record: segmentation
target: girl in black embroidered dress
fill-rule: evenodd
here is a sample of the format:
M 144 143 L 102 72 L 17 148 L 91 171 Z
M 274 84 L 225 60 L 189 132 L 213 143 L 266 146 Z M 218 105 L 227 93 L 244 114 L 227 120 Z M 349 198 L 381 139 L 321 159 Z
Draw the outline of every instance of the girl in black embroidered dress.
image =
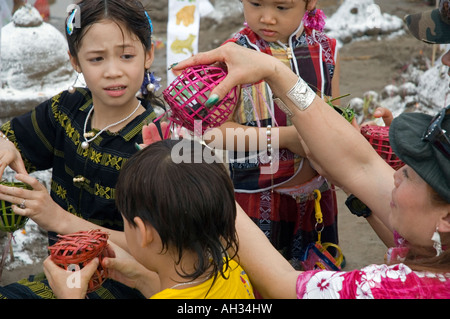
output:
M 66 35 L 68 41 L 70 61 L 76 71 L 83 74 L 87 87 L 63 92 L 44 102 L 31 111 L 7 122 L 0 128 L 6 138 L 0 139 L 0 176 L 8 164 L 18 174 L 16 178 L 33 186 L 34 190 L 20 193 L 10 188 L 0 188 L 0 198 L 15 203 L 14 212 L 31 217 L 42 227 L 49 231 L 50 242 L 56 233 L 71 233 L 87 227 L 83 220 L 108 229 L 112 239 L 123 243 L 123 220 L 115 205 L 115 186 L 120 169 L 137 150 L 135 145 L 143 143 L 141 128 L 156 118 L 153 106 L 163 107 L 163 103 L 150 92 L 143 98 L 137 98 L 136 94 L 140 89 L 154 58 L 151 20 L 140 2 L 133 0 L 83 0 L 74 6 L 68 17 Z M 50 197 L 44 187 L 27 174 L 33 171 L 53 168 Z M 108 296 L 126 297 L 131 290 L 110 290 Z M 67 211 L 79 217 L 74 223 Z M 28 289 L 34 291 L 31 282 Z M 159 130 L 159 122 L 155 121 Z

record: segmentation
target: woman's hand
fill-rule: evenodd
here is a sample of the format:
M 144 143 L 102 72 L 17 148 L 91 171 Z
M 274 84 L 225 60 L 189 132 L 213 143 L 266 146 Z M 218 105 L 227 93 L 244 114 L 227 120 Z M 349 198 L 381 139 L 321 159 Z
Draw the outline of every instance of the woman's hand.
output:
M 74 269 L 74 271 L 64 269 L 55 264 L 49 255 L 44 261 L 43 266 L 44 272 L 51 288 L 58 299 L 84 299 L 86 295 L 89 282 L 96 270 L 99 264 L 98 257 L 92 260 L 81 269 Z
M 256 83 L 262 80 L 268 80 L 268 77 L 279 76 L 283 77 L 278 70 L 280 68 L 290 69 L 281 62 L 269 55 L 245 48 L 233 43 L 229 43 L 207 52 L 199 53 L 177 64 L 172 66 L 172 70 L 182 70 L 188 67 L 203 64 L 218 64 L 226 70 L 228 74 L 212 91 L 210 97 L 206 103 L 213 105 L 223 98 L 231 89 L 240 84 L 251 84 Z

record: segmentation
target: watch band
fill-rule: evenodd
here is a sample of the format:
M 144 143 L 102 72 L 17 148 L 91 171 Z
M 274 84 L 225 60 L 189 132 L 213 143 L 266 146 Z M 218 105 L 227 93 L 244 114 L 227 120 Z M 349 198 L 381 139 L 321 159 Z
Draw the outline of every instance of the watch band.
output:
M 366 218 L 370 216 L 372 212 L 371 209 L 355 196 L 352 194 L 350 195 L 349 195 L 345 202 L 345 204 L 348 208 L 351 213 L 359 217 L 363 217 Z

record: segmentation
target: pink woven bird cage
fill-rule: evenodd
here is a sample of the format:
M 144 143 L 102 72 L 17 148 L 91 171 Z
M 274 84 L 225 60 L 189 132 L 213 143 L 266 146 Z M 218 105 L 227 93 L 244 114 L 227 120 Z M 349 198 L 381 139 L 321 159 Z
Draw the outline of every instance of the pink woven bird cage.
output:
M 193 132 L 195 121 L 201 121 L 201 126 L 202 134 L 207 129 L 219 126 L 225 122 L 232 113 L 233 109 L 237 102 L 237 87 L 235 87 L 216 105 L 208 107 L 205 104 L 209 97 L 212 90 L 223 80 L 227 73 L 222 68 L 206 65 L 198 65 L 184 70 L 163 92 L 163 97 L 170 107 L 170 111 L 168 117 L 170 121 L 186 128 Z
M 107 277 L 107 270 L 101 266 L 101 262 L 106 252 L 107 243 L 109 236 L 107 233 L 99 230 L 91 230 L 87 231 L 82 231 L 66 235 L 58 235 L 59 240 L 53 245 L 49 247 L 51 259 L 58 265 L 65 269 L 75 270 L 83 268 L 88 263 L 95 258 L 98 257 L 100 261 L 99 265 L 88 284 L 88 292 L 92 292 L 99 288 Z
M 376 151 L 391 167 L 397 170 L 405 164 L 395 155 L 390 145 L 389 138 L 389 127 L 387 126 L 366 125 L 361 127 L 361 131 L 362 135 L 366 138 Z

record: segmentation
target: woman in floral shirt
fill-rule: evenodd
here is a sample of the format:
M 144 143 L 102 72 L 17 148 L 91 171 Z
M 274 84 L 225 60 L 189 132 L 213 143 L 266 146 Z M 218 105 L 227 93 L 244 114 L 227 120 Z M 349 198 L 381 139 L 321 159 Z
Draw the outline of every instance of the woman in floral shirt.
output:
M 270 56 L 250 51 L 229 43 L 216 50 L 200 54 L 177 65 L 174 69 L 181 69 L 191 65 L 219 61 L 226 64 L 228 69 L 227 79 L 219 84 L 211 94 L 209 102 L 215 102 L 236 84 L 253 83 L 263 79 L 270 85 L 274 95 L 280 99 L 280 108 L 290 116 L 304 143 L 308 156 L 320 174 L 354 195 L 367 205 L 372 211 L 371 219 L 377 221 L 378 226 L 377 233 L 387 230 L 394 235 L 396 245 L 387 253 L 388 261 L 387 265 L 371 265 L 362 269 L 348 272 L 317 270 L 302 272 L 294 270 L 271 245 L 263 233 L 252 222 L 241 208 L 237 218 L 237 229 L 239 237 L 239 261 L 249 276 L 254 287 L 266 298 L 450 298 L 450 250 L 446 249 L 450 241 L 450 105 L 433 117 L 419 113 L 405 113 L 394 119 L 390 127 L 390 142 L 394 152 L 406 165 L 395 172 L 373 149 L 362 136 L 324 102 L 316 98 L 307 88 L 306 83 Z M 441 0 L 439 9 L 407 17 L 406 21 L 413 34 L 419 39 L 434 43 L 450 43 L 450 22 L 448 8 L 449 0 Z M 442 57 L 443 64 L 450 66 L 450 51 Z

